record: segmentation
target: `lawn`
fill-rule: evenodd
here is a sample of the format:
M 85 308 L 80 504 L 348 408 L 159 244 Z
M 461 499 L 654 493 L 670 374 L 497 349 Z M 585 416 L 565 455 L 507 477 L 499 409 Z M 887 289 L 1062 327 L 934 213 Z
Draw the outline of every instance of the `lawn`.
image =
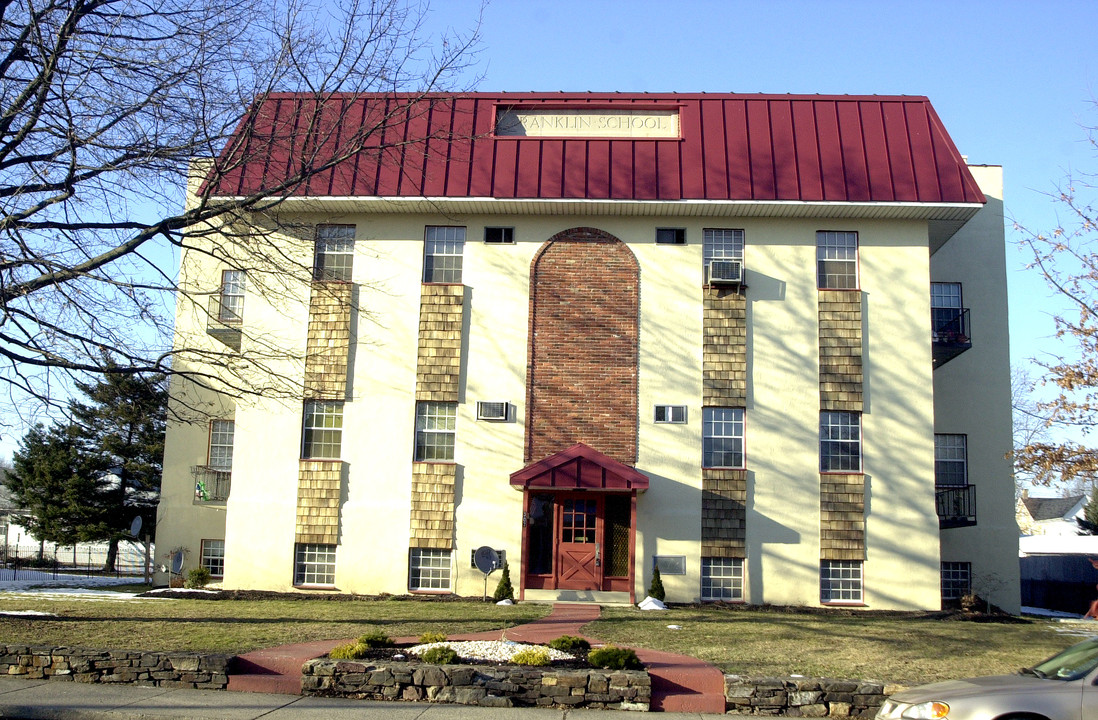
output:
M 706 660 L 729 672 L 750 675 L 800 675 L 851 678 L 913 684 L 971 675 L 1011 672 L 1047 657 L 1079 639 L 1062 631 L 1088 628 L 1043 621 L 1021 624 L 979 623 L 906 615 L 869 613 L 821 614 L 811 611 L 709 607 L 681 607 L 662 612 L 645 612 L 632 608 L 605 607 L 601 619 L 585 628 L 587 636 L 616 643 L 679 652 Z M 532 621 L 549 613 L 549 606 L 520 604 L 508 607 L 474 601 L 424 601 L 393 599 L 367 599 L 343 602 L 319 600 L 234 600 L 150 599 L 88 601 L 56 600 L 0 593 L 0 611 L 33 610 L 56 613 L 58 618 L 0 617 L 0 642 L 121 649 L 194 650 L 235 653 L 288 643 L 353 637 L 375 628 L 394 636 L 418 636 L 426 631 L 452 634 L 502 628 Z

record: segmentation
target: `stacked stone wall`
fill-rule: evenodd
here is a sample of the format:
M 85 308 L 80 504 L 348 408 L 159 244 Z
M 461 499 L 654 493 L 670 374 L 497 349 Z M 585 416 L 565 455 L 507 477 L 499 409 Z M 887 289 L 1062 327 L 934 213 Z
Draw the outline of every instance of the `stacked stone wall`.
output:
M 171 688 L 204 689 L 225 689 L 228 681 L 228 668 L 232 656 L 219 654 L 171 653 L 42 647 L 22 645 L 0 645 L 0 674 L 12 677 L 90 683 L 122 683 Z
M 725 676 L 726 712 L 735 714 L 817 718 L 828 717 L 872 719 L 888 695 L 899 691 L 902 687 L 855 680 L 843 680 L 800 677 L 761 677 L 751 678 L 730 674 Z

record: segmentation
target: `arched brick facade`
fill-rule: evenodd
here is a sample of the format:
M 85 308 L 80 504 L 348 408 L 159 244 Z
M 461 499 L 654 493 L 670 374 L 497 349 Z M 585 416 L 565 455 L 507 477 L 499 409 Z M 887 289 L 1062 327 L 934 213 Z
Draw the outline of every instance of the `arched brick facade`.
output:
M 635 465 L 637 457 L 639 298 L 639 266 L 633 253 L 618 238 L 594 228 L 571 228 L 547 240 L 531 263 L 525 461 L 533 462 L 582 442 L 624 464 Z

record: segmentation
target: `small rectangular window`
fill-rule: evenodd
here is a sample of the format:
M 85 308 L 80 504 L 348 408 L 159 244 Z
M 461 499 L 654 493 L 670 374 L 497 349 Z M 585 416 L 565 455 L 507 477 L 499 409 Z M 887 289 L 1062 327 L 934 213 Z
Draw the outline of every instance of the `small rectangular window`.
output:
M 816 235 L 817 247 L 817 280 L 819 289 L 858 289 L 858 233 L 852 232 L 818 231 Z
M 676 556 L 658 556 L 653 556 L 653 565 L 659 568 L 661 575 L 686 575 L 686 560 L 685 556 L 676 555 Z
M 222 281 L 220 291 L 217 318 L 220 322 L 233 324 L 242 322 L 245 287 L 245 272 L 241 270 L 223 270 L 222 275 Z
M 858 473 L 862 472 L 861 459 L 861 441 L 860 414 L 855 412 L 825 411 L 820 413 L 820 471 L 825 473 L 830 472 L 843 472 Z
M 654 423 L 664 423 L 685 424 L 687 421 L 687 406 L 683 405 L 656 405 L 654 415 Z
M 430 549 L 414 548 L 410 550 L 409 571 L 409 590 L 416 590 L 447 591 L 451 589 L 451 551 L 443 549 Z
M 703 468 L 730 468 L 737 469 L 745 467 L 744 440 L 745 431 L 744 408 L 719 408 L 703 408 Z
M 231 420 L 213 420 L 210 424 L 210 430 L 208 456 L 208 466 L 220 469 L 232 469 L 235 426 L 235 422 Z
M 303 430 L 302 459 L 339 459 L 341 455 L 341 445 L 344 403 L 335 401 L 307 401 L 305 404 Z
M 861 603 L 863 598 L 862 561 L 821 561 L 820 578 L 820 593 L 821 603 Z
M 967 437 L 962 434 L 935 434 L 935 486 L 940 487 L 962 487 L 968 484 L 967 473 Z
M 686 244 L 686 230 L 683 228 L 656 228 L 656 244 Z
M 484 234 L 484 242 L 491 244 L 514 244 L 514 227 L 485 227 Z
M 313 277 L 314 281 L 323 282 L 350 282 L 352 275 L 355 231 L 355 225 L 319 225 L 316 232 Z
M 456 403 L 428 402 L 418 402 L 416 411 L 415 461 L 440 462 L 451 462 L 455 459 Z
M 702 579 L 701 600 L 706 601 L 742 601 L 744 597 L 744 587 L 743 558 L 702 557 Z
M 442 283 L 457 284 L 462 282 L 463 249 L 466 227 L 438 226 L 426 226 L 425 231 L 425 245 L 423 283 Z
M 934 342 L 961 342 L 967 339 L 968 331 L 966 327 L 965 312 L 963 305 L 961 283 L 949 283 L 933 282 L 931 288 L 932 337 Z
M 219 578 L 223 577 L 224 573 L 224 539 L 203 539 L 201 542 L 201 551 L 200 562 L 201 566 L 207 569 L 212 577 Z
M 297 543 L 295 547 L 294 586 L 334 586 L 335 582 L 336 556 L 336 545 L 329 544 Z
M 942 561 L 941 566 L 941 597 L 943 601 L 959 600 L 965 595 L 971 594 L 971 562 L 948 562 Z

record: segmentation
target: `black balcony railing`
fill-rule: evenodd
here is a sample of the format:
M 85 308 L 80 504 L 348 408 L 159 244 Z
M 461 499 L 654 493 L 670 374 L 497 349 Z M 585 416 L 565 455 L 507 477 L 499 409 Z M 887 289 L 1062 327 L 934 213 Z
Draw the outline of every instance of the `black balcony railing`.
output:
M 971 526 L 976 525 L 976 494 L 974 485 L 964 485 L 960 486 L 937 486 L 936 491 L 936 505 L 940 529 Z
M 240 305 L 236 300 L 235 296 L 225 296 L 218 294 L 210 297 L 208 312 L 207 333 L 236 350 L 240 350 L 241 328 L 242 318 L 240 312 Z
M 231 469 L 220 467 L 202 465 L 191 467 L 195 483 L 193 504 L 210 504 L 225 503 L 229 496 L 231 481 Z
M 932 307 L 932 328 L 933 364 L 935 368 L 940 366 L 972 347 L 969 317 L 969 310 L 965 308 L 952 308 Z

